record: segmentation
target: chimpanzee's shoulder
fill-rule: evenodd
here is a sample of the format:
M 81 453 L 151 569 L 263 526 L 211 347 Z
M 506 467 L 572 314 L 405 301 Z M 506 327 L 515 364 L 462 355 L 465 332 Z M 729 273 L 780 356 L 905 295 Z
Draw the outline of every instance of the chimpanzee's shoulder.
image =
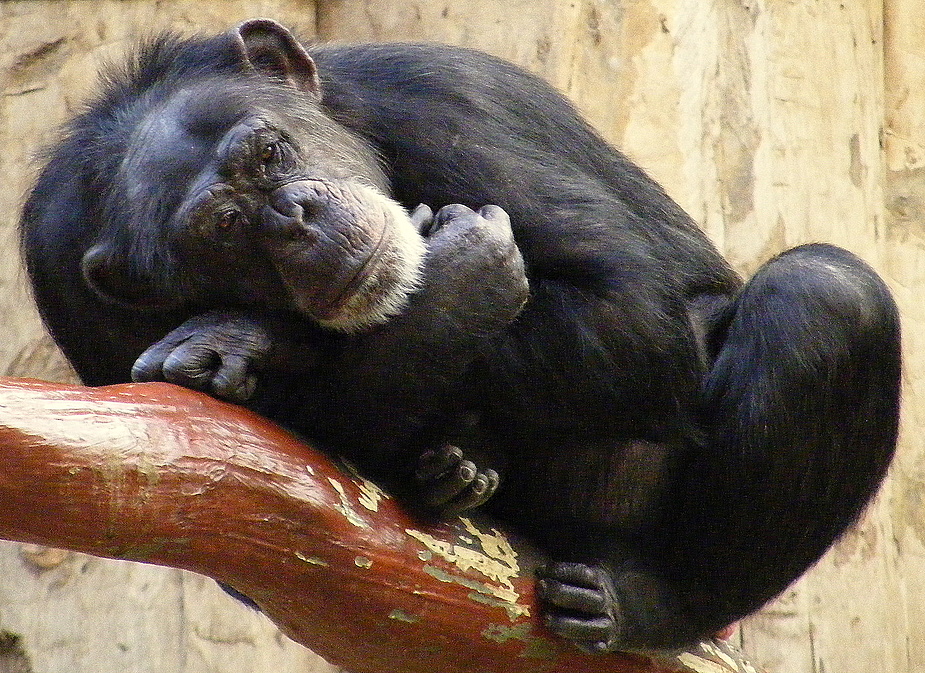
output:
M 523 69 L 497 56 L 475 49 L 438 43 L 413 43 L 394 42 L 349 44 L 337 43 L 318 43 L 306 45 L 308 52 L 316 62 L 323 78 L 376 81 L 383 83 L 445 80 L 456 88 L 472 85 L 483 85 L 513 79 L 539 81 Z

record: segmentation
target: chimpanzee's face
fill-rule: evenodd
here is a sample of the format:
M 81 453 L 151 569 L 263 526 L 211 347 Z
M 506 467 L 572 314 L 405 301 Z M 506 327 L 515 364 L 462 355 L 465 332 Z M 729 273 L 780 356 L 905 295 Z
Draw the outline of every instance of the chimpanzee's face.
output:
M 382 321 L 399 310 L 417 283 L 425 246 L 404 210 L 386 195 L 387 183 L 370 148 L 323 113 L 316 101 L 287 86 L 256 76 L 208 79 L 164 95 L 154 90 L 123 113 L 130 120 L 120 164 L 101 198 L 107 223 L 96 245 L 87 252 L 84 265 L 87 279 L 99 292 L 125 303 L 204 302 L 298 311 L 322 324 L 349 331 Z

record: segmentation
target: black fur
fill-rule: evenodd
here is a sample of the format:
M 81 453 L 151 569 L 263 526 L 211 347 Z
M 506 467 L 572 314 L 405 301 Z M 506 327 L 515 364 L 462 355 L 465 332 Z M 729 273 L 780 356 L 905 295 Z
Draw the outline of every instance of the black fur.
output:
M 356 164 L 405 207 L 497 204 L 508 213 L 529 282 L 529 299 L 521 312 L 517 261 L 508 250 L 505 274 L 483 278 L 494 263 L 469 239 L 430 231 L 425 284 L 404 312 L 380 326 L 348 334 L 326 329 L 263 296 L 248 298 L 237 273 L 201 254 L 196 268 L 170 250 L 170 216 L 183 201 L 188 184 L 168 164 L 184 150 L 161 147 L 168 168 L 157 192 L 129 198 L 113 184 L 140 118 L 192 83 L 214 81 L 216 91 L 240 92 L 240 106 L 260 98 L 293 107 L 313 105 L 308 94 L 245 66 L 233 31 L 214 38 L 163 37 L 145 47 L 65 129 L 25 206 L 22 223 L 23 250 L 44 321 L 84 381 L 91 386 L 128 381 L 138 355 L 159 341 L 164 355 L 192 334 L 211 347 L 221 339 L 259 360 L 251 406 L 353 459 L 400 490 L 420 453 L 426 453 L 420 479 L 461 459 L 438 451 L 447 440 L 459 445 L 479 475 L 501 472 L 500 487 L 486 505 L 505 522 L 531 536 L 559 562 L 544 569 L 540 583 L 551 628 L 591 649 L 678 646 L 714 632 L 773 598 L 817 559 L 860 513 L 884 477 L 896 438 L 900 360 L 898 316 L 885 285 L 853 255 L 829 245 L 807 245 L 775 258 L 744 286 L 690 218 L 643 172 L 599 138 L 549 86 L 506 62 L 467 49 L 430 45 L 307 46 L 320 78 L 321 110 L 344 131 L 323 141 L 340 145 L 359 137 L 381 164 Z M 115 241 L 129 298 L 172 299 L 145 310 L 104 300 L 89 287 L 81 270 L 86 251 L 101 241 Z M 242 111 L 218 95 L 199 112 L 200 138 L 218 137 Z M 445 233 L 461 224 L 480 232 L 486 221 L 463 209 L 437 215 Z M 247 278 L 264 273 L 258 253 L 234 258 Z M 142 378 L 158 378 L 162 360 L 141 360 Z M 266 22 L 255 26 L 275 40 L 284 34 Z M 191 318 L 180 340 L 160 341 Z M 479 502 L 470 492 L 459 508 Z

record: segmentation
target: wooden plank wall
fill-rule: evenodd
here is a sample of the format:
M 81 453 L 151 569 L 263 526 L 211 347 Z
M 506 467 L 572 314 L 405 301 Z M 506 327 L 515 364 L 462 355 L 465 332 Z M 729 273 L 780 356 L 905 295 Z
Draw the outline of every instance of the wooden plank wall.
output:
M 921 437 L 925 415 L 925 285 L 925 17 L 917 0 L 714 0 L 404 0 L 235 1 L 141 0 L 42 1 L 0 3 L 0 162 L 6 182 L 0 193 L 0 312 L 5 318 L 0 348 L 0 372 L 57 379 L 68 375 L 28 307 L 14 253 L 16 208 L 29 180 L 28 158 L 53 126 L 77 107 L 101 56 L 119 54 L 131 34 L 168 24 L 185 29 L 226 26 L 244 16 L 271 15 L 326 40 L 436 40 L 477 47 L 514 60 L 546 78 L 570 96 L 597 128 L 659 179 L 745 275 L 782 248 L 820 239 L 847 247 L 875 265 L 890 281 L 904 314 L 906 352 L 903 433 L 900 456 L 883 493 L 867 516 L 812 572 L 767 609 L 743 624 L 739 637 L 749 654 L 774 673 L 917 673 L 925 668 L 925 450 Z M 0 553 L 0 630 L 19 633 L 36 673 L 247 671 L 330 671 L 278 635 L 270 625 L 215 593 L 210 583 L 188 574 L 67 555 L 62 559 L 7 544 Z

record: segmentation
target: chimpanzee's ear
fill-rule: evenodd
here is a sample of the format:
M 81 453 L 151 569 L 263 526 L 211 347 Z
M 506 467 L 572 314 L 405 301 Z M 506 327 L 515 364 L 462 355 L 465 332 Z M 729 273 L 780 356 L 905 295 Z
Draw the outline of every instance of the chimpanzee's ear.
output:
M 315 62 L 288 29 L 271 19 L 251 19 L 240 24 L 234 31 L 237 45 L 244 63 L 257 71 L 272 77 L 284 80 L 298 89 L 320 98 L 320 83 Z
M 120 306 L 144 310 L 168 308 L 179 303 L 179 299 L 169 299 L 162 291 L 155 289 L 154 284 L 139 277 L 131 272 L 126 263 L 116 261 L 116 257 L 108 244 L 100 242 L 87 250 L 82 259 L 82 273 L 87 284 L 101 297 Z

